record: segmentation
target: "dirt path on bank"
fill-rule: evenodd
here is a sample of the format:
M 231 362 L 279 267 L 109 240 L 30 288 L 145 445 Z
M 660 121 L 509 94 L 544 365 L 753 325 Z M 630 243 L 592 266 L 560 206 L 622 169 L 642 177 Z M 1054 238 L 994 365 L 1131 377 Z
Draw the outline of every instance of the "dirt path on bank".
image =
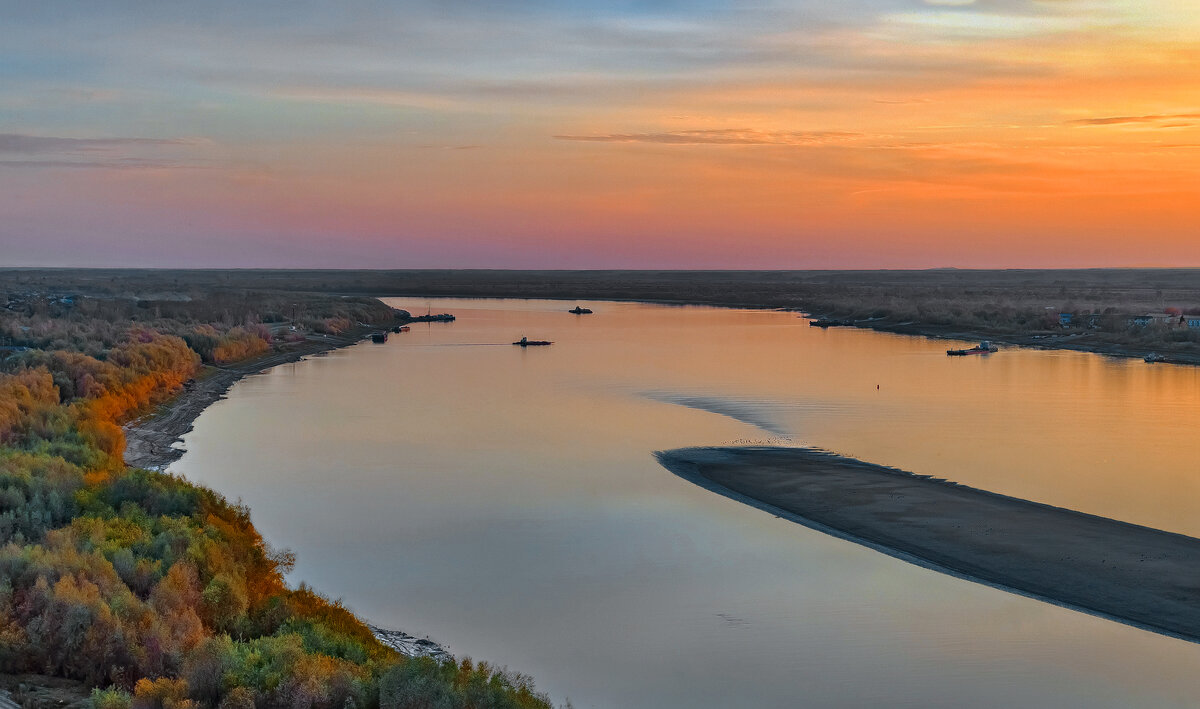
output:
M 810 449 L 758 448 L 686 448 L 656 454 L 664 466 L 682 477 L 714 491 L 823 531 L 920 565 L 1176 637 L 1200 642 L 1200 543 L 1197 539 L 1010 497 Z

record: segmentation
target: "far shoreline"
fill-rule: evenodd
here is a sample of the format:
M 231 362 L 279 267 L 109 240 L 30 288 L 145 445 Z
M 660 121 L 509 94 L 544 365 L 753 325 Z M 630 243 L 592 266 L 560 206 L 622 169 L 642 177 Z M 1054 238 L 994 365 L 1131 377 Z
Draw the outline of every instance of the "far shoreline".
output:
M 185 451 L 174 446 L 189 431 L 201 413 L 224 396 L 237 381 L 270 368 L 357 344 L 380 328 L 361 325 L 339 335 L 311 336 L 302 343 L 252 359 L 223 366 L 206 366 L 202 374 L 187 387 L 157 406 L 155 410 L 124 425 L 126 443 L 125 462 L 130 466 L 162 470 L 182 456 Z M 1068 337 L 1050 341 L 1032 336 L 1015 337 L 951 327 L 878 319 L 854 320 L 852 327 L 903 336 L 923 337 L 936 340 L 965 342 L 988 340 L 1009 346 L 1048 351 L 1056 350 L 1088 353 L 1122 359 L 1142 359 L 1152 351 L 1117 344 L 1073 341 Z M 538 300 L 568 302 L 581 301 L 792 312 L 803 318 L 818 319 L 818 315 L 797 307 L 729 302 L 706 302 L 701 299 L 665 299 L 580 296 L 576 298 L 548 294 L 526 295 L 434 294 L 415 292 L 372 296 L 378 298 L 428 298 L 474 300 Z M 1172 364 L 1200 366 L 1200 353 L 1172 353 L 1170 361 L 1158 363 L 1160 367 Z M 409 319 L 397 319 L 400 325 Z
M 608 269 L 594 270 L 396 269 L 184 269 L 6 268 L 0 274 L 13 291 L 105 298 L 142 294 L 140 301 L 165 303 L 214 289 L 277 294 L 340 295 L 376 298 L 493 298 L 581 300 L 784 310 L 851 322 L 854 327 L 944 340 L 981 341 L 1038 349 L 1088 352 L 1116 358 L 1144 358 L 1155 353 L 1155 363 L 1200 365 L 1200 269 L 1192 268 L 828 270 L 736 270 Z M 1194 314 L 1187 327 L 1134 326 L 1133 318 L 1165 315 L 1167 311 Z
M 922 324 L 917 322 L 882 318 L 878 319 L 854 319 L 852 325 L 837 326 L 945 341 L 966 342 L 988 341 L 1012 347 L 1050 351 L 1065 351 L 1089 353 L 1120 359 L 1142 359 L 1161 350 L 1103 342 L 1089 342 L 1078 334 L 1058 335 L 1015 335 L 1011 333 L 997 333 L 945 325 Z M 800 306 L 787 306 L 725 301 L 705 301 L 701 299 L 663 299 L 628 297 L 610 297 L 599 295 L 562 296 L 556 295 L 516 295 L 505 293 L 493 295 L 412 292 L 374 296 L 380 298 L 488 300 L 538 300 L 567 302 L 580 301 L 626 303 L 687 307 L 705 307 L 783 312 L 791 312 L 810 320 L 838 317 L 834 314 L 808 310 Z M 1200 366 L 1200 353 L 1171 351 L 1168 361 L 1157 362 L 1160 366 L 1171 365 Z M 347 292 L 347 296 L 356 294 Z

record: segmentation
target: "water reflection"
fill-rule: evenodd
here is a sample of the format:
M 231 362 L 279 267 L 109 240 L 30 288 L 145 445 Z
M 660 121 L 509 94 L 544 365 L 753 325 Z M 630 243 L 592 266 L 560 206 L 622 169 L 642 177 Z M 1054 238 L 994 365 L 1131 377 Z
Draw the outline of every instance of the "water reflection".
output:
M 266 535 L 300 554 L 295 580 L 306 580 L 381 624 L 432 635 L 456 652 L 496 660 L 535 675 L 541 686 L 581 707 L 868 706 L 1185 706 L 1196 695 L 1198 647 L 930 572 L 800 527 L 695 487 L 657 466 L 652 450 L 773 437 L 1054 504 L 1200 536 L 1198 505 L 1200 382 L 1196 369 L 1154 366 L 1073 353 L 1005 351 L 987 358 L 946 358 L 947 343 L 852 330 L 808 328 L 795 314 L 587 302 L 596 315 L 566 314 L 575 302 L 447 300 L 430 306 L 458 315 L 456 323 L 419 325 L 381 345 L 366 344 L 246 380 L 199 419 L 176 470 L 249 504 Z M 525 349 L 507 344 L 523 336 L 555 341 L 552 347 Z M 395 306 L 423 310 L 427 301 L 393 300 Z

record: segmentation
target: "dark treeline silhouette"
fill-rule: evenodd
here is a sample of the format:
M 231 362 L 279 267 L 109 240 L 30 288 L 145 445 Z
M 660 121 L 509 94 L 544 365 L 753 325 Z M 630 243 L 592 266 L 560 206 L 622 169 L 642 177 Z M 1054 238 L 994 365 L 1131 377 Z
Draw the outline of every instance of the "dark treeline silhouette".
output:
M 187 297 L 195 293 L 225 294 L 224 299 L 243 297 L 248 289 L 277 293 L 277 304 L 287 300 L 289 292 L 349 295 L 432 297 L 443 296 L 635 300 L 675 303 L 797 309 L 874 328 L 901 332 L 1020 342 L 1024 344 L 1056 344 L 1045 336 L 1075 335 L 1063 347 L 1104 351 L 1126 348 L 1200 354 L 1200 328 L 1143 326 L 1130 321 L 1137 315 L 1161 312 L 1200 313 L 1200 269 L 971 270 L 941 269 L 914 271 L 673 271 L 602 270 L 582 271 L 410 270 L 148 270 L 0 269 L 0 295 L 29 292 L 87 293 L 126 298 L 141 292 L 140 307 L 150 310 L 159 299 Z M 1061 313 L 1073 315 L 1064 328 Z
M 264 352 L 274 339 L 300 338 L 306 332 L 335 334 L 349 329 L 358 323 L 390 323 L 394 312 L 375 298 L 270 292 L 252 290 L 175 293 L 157 293 L 147 290 L 116 297 L 104 291 L 88 293 L 75 284 L 60 284 L 39 291 L 15 286 L 3 277 L 12 272 L 0 272 L 0 345 L 74 351 L 99 356 L 125 338 L 132 323 L 161 333 L 180 336 L 208 362 L 228 362 Z

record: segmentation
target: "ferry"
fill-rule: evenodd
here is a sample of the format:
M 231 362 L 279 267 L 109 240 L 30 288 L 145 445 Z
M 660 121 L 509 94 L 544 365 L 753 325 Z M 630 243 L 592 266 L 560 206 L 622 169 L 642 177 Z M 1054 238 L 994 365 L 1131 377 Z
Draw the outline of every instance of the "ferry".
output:
M 452 322 L 456 320 L 456 317 L 452 314 L 447 313 L 431 314 L 427 313 L 426 315 L 409 317 L 411 322 Z
M 947 355 L 952 356 L 961 356 L 981 354 L 990 354 L 999 351 L 997 347 L 993 345 L 988 341 L 982 341 L 976 347 L 968 349 L 957 349 L 947 350 Z
M 551 341 L 546 341 L 530 340 L 526 337 L 522 337 L 520 340 L 512 343 L 514 345 L 523 347 L 532 346 L 546 346 L 554 343 Z

